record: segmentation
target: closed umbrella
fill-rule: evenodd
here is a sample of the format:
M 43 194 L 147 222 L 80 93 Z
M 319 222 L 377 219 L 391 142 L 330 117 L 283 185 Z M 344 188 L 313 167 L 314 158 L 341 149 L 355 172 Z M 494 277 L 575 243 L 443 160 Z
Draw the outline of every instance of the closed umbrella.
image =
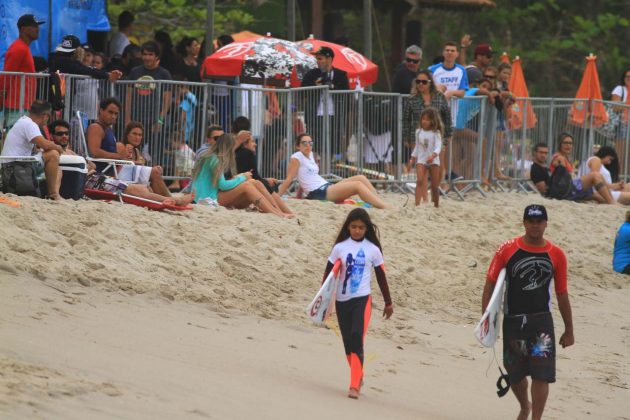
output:
M 571 109 L 571 120 L 574 124 L 582 126 L 586 123 L 590 126 L 592 117 L 592 127 L 596 128 L 608 122 L 608 115 L 602 100 L 601 89 L 596 64 L 597 57 L 591 54 L 586 59 L 586 67 L 580 85 L 576 94 L 575 98 L 579 100 L 574 103 Z

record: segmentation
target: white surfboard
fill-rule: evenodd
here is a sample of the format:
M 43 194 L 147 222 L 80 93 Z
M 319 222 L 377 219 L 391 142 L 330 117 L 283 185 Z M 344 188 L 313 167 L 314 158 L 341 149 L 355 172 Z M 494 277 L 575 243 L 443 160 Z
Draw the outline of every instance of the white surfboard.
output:
M 332 312 L 334 304 L 338 280 L 341 264 L 341 260 L 337 260 L 333 268 L 317 293 L 313 300 L 306 309 L 306 313 L 313 322 L 317 325 L 323 325 Z
M 500 327 L 500 318 L 502 311 L 502 307 L 504 295 L 506 268 L 501 270 L 501 271 L 497 279 L 494 290 L 487 307 L 484 313 L 474 331 L 474 335 L 481 344 L 486 347 L 492 347 L 496 341 Z

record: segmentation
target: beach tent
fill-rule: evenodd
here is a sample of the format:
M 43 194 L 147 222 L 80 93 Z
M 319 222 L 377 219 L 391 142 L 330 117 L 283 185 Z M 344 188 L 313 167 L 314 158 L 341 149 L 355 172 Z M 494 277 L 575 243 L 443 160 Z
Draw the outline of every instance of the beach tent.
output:
M 508 125 L 511 130 L 523 128 L 523 121 L 525 121 L 525 129 L 533 128 L 537 122 L 536 116 L 533 110 L 533 103 L 527 99 L 517 99 L 512 106 L 508 115 Z M 522 69 L 520 57 L 517 56 L 512 63 L 512 74 L 509 83 L 509 89 L 516 98 L 530 98 Z
M 4 68 L 4 59 L 6 51 L 11 43 L 18 37 L 17 21 L 22 14 L 33 14 L 39 19 L 45 20 L 46 23 L 40 26 L 40 36 L 38 40 L 31 44 L 32 55 L 48 58 L 48 53 L 54 49 L 65 35 L 70 34 L 76 35 L 83 42 L 87 42 L 87 31 L 110 31 L 110 26 L 106 10 L 106 0 L 75 1 L 59 0 L 2 0 L 2 13 L 0 13 L 0 69 Z

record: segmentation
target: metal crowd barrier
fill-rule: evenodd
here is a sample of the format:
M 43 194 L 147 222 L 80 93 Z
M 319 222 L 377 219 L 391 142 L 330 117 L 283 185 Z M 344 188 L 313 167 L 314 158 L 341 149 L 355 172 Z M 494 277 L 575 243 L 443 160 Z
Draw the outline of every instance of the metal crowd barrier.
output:
M 406 159 L 410 151 L 403 139 L 403 125 L 417 126 L 417 121 L 403 121 L 403 106 L 409 95 L 355 91 L 331 91 L 326 87 L 279 89 L 256 86 L 147 80 L 122 80 L 114 83 L 75 75 L 64 75 L 62 85 L 65 108 L 55 116 L 67 119 L 77 129 L 76 112 L 80 111 L 84 127 L 97 118 L 99 100 L 108 96 L 118 97 L 124 105 L 114 129 L 119 141 L 123 141 L 125 123 L 139 120 L 144 126 L 144 151 L 152 165 L 162 165 L 165 177 L 174 179 L 190 176 L 193 155 L 206 141 L 206 129 L 211 124 L 217 124 L 229 133 L 231 123 L 238 115 L 250 119 L 252 132 L 258 144 L 257 155 L 259 170 L 263 176 L 283 179 L 299 133 L 308 132 L 314 139 L 314 150 L 319 160 L 321 174 L 332 180 L 362 174 L 374 182 L 400 188 L 415 180 L 415 171 L 406 172 Z M 598 145 L 614 146 L 618 153 L 622 179 L 628 180 L 630 132 L 628 125 L 629 105 L 607 101 L 593 101 L 564 98 L 518 98 L 510 109 L 497 110 L 485 97 L 454 98 L 452 107 L 454 128 L 446 164 L 449 187 L 444 194 L 453 194 L 461 199 L 471 192 L 503 191 L 511 189 L 527 192 L 533 145 L 543 142 L 555 153 L 559 132 L 569 132 L 574 138 L 574 161 L 576 167 L 594 153 Z M 27 110 L 34 99 L 50 99 L 49 74 L 0 73 L 0 122 L 4 133 Z

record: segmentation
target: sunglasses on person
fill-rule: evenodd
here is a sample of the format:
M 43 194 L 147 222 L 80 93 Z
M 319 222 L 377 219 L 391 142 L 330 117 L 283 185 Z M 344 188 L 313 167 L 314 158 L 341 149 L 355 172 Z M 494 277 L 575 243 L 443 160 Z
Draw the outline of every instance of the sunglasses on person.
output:
M 314 141 L 301 141 L 301 145 L 306 146 L 313 146 Z
M 53 133 L 54 135 L 59 136 L 69 136 L 69 131 L 57 131 Z
M 415 80 L 417 84 L 419 84 L 426 85 L 430 83 L 430 80 L 421 79 L 417 79 Z
M 573 141 L 562 141 L 561 144 L 564 144 L 573 145 Z
M 484 74 L 483 76 L 484 78 L 493 79 L 496 77 L 494 74 Z
M 215 141 L 218 141 L 221 135 L 216 135 L 214 136 L 208 137 L 208 139 L 211 139 Z
M 409 63 L 418 64 L 420 61 L 420 59 L 413 59 L 408 57 L 404 59 L 406 60 L 405 61 Z

